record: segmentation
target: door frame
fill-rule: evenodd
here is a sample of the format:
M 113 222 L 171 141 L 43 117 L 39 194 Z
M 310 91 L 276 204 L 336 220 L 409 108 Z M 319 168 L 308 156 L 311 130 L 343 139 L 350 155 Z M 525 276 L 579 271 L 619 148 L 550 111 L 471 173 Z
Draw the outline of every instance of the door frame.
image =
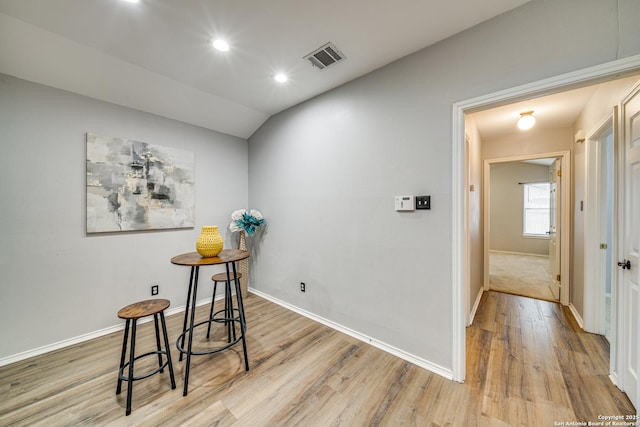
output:
M 613 187 L 614 201 L 612 209 L 614 218 L 617 218 L 617 207 L 615 201 L 615 195 L 617 191 L 616 178 L 618 167 L 615 154 L 618 148 L 615 136 L 615 128 L 616 124 L 614 120 L 617 115 L 617 107 L 614 107 L 614 113 L 609 115 L 596 126 L 585 138 L 585 149 L 586 165 L 584 227 L 585 232 L 584 263 L 585 268 L 584 283 L 584 311 L 583 315 L 584 329 L 588 332 L 600 334 L 604 334 L 604 323 L 605 315 L 603 304 L 598 302 L 604 294 L 605 286 L 600 279 L 603 273 L 602 268 L 600 243 L 604 241 L 601 235 L 601 225 L 603 212 L 606 207 L 602 207 L 602 171 L 601 138 L 609 132 L 613 132 Z M 617 300 L 617 284 L 615 280 L 617 269 L 611 269 L 611 303 Z M 613 256 L 617 251 L 617 236 L 612 232 L 611 251 L 612 259 L 617 259 Z M 617 311 L 612 311 L 611 322 L 611 337 L 615 335 L 616 331 L 615 324 Z M 612 362 L 616 359 L 614 349 L 612 347 L 610 358 Z
M 452 253 L 452 264 L 451 268 L 452 286 L 452 379 L 463 383 L 466 375 L 466 294 L 470 291 L 466 273 L 470 267 L 466 252 L 469 236 L 465 226 L 466 220 L 466 171 L 464 162 L 465 158 L 465 114 L 534 97 L 538 97 L 608 80 L 614 79 L 640 70 L 640 54 L 586 68 L 508 89 L 454 103 L 452 107 Z
M 561 158 L 561 167 L 562 173 L 560 189 L 561 204 L 560 239 L 561 260 L 560 303 L 565 306 L 569 304 L 570 282 L 569 278 L 570 270 L 570 253 L 571 231 L 570 225 L 571 199 L 571 183 L 570 177 L 572 176 L 571 151 L 552 152 L 490 159 L 484 159 L 483 174 L 483 244 L 484 270 L 483 285 L 484 291 L 489 290 L 489 261 L 490 239 L 490 170 L 492 164 L 496 164 L 546 158 Z

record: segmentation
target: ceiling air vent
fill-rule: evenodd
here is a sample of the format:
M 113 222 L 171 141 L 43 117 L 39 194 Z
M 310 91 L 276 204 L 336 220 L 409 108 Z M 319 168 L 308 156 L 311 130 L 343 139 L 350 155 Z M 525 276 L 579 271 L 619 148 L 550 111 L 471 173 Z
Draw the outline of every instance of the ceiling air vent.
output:
M 328 43 L 305 56 L 304 59 L 309 61 L 312 65 L 322 70 L 329 66 L 334 64 L 346 58 L 332 43 Z

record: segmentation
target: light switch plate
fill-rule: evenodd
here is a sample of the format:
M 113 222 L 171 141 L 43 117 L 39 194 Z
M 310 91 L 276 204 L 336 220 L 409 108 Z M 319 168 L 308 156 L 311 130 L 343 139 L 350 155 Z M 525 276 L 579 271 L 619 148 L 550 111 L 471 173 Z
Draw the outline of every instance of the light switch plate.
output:
M 416 209 L 430 209 L 430 196 L 416 196 Z

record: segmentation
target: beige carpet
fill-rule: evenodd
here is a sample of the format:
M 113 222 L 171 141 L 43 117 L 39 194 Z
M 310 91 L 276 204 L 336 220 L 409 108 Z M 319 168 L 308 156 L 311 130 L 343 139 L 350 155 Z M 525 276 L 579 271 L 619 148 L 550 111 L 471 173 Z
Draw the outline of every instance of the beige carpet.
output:
M 490 289 L 503 292 L 540 299 L 555 301 L 550 285 L 552 283 L 551 278 L 549 257 L 545 257 L 514 254 L 495 252 L 489 252 L 490 276 Z

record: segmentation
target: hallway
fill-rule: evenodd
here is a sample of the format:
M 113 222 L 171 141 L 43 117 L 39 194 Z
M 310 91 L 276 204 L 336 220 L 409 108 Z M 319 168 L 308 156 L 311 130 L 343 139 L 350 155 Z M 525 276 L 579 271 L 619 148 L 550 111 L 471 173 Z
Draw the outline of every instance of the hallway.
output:
M 625 395 L 612 384 L 609 378 L 609 351 L 607 342 L 602 336 L 586 333 L 580 329 L 567 309 L 556 303 L 490 291 L 484 294 L 473 325 L 467 329 L 467 384 L 481 396 L 480 411 L 490 419 L 499 419 L 510 425 L 534 426 L 552 426 L 556 422 L 567 422 L 571 421 L 594 422 L 600 421 L 599 416 L 635 414 L 635 410 Z

